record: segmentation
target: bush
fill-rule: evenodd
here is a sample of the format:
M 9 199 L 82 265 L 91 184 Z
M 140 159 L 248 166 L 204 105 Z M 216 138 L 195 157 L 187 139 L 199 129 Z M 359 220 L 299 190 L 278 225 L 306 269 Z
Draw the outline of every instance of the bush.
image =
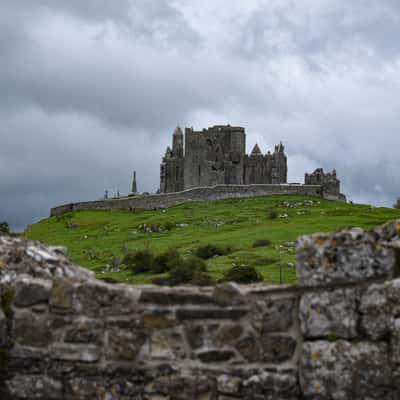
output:
M 208 273 L 208 272 L 199 271 L 195 271 L 195 272 L 191 281 L 190 280 L 190 284 L 198 286 L 209 286 L 213 285 L 214 282 L 212 278 Z
M 6 234 L 6 235 L 10 233 L 9 226 L 10 225 L 6 222 L 2 222 L 1 224 L 0 222 L 0 234 Z
M 170 231 L 176 227 L 177 226 L 173 223 L 169 221 L 164 224 L 164 229 L 168 231 Z
M 273 220 L 278 218 L 278 214 L 275 210 L 271 210 L 269 213 L 269 219 Z
M 155 273 L 159 274 L 164 273 L 170 270 L 173 262 L 180 257 L 179 253 L 176 249 L 170 248 L 172 249 L 169 249 L 165 252 L 155 257 L 155 258 L 152 270 Z
M 252 247 L 254 248 L 259 247 L 264 247 L 269 246 L 273 243 L 269 240 L 265 240 L 267 239 L 263 240 L 258 240 L 253 243 Z
M 254 267 L 250 266 L 235 266 L 225 272 L 222 281 L 229 281 L 246 284 L 251 283 L 263 281 L 262 275 L 258 273 Z
M 154 264 L 154 256 L 152 252 L 148 249 L 140 250 L 134 252 L 128 253 L 121 262 L 126 266 L 126 268 L 136 274 L 146 272 L 152 271 Z
M 201 259 L 195 256 L 191 256 L 186 259 L 180 258 L 174 260 L 172 269 L 169 274 L 168 284 L 172 286 L 187 283 L 198 284 L 193 281 L 201 282 L 205 282 L 207 279 L 207 285 L 211 278 L 206 278 L 206 274 L 208 277 L 207 268 L 205 262 Z
M 200 258 L 203 259 L 208 259 L 215 256 L 221 256 L 226 255 L 232 252 L 232 247 L 228 246 L 215 245 L 211 244 L 207 244 L 202 246 L 201 246 L 195 251 L 195 255 Z

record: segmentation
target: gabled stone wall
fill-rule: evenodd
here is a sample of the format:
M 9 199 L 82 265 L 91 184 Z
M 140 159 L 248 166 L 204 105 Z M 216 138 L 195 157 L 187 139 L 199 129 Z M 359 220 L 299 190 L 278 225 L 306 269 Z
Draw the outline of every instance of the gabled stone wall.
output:
M 106 399 L 197 400 L 272 399 L 291 400 L 398 399 L 400 392 L 400 319 L 400 280 L 396 278 L 400 263 L 400 221 L 394 221 L 370 233 L 352 229 L 332 234 L 318 234 L 298 239 L 297 260 L 298 285 L 281 287 L 260 285 L 240 286 L 229 283 L 210 288 L 109 285 L 96 280 L 91 273 L 71 264 L 60 248 L 48 247 L 22 239 L 0 237 L 0 399 Z

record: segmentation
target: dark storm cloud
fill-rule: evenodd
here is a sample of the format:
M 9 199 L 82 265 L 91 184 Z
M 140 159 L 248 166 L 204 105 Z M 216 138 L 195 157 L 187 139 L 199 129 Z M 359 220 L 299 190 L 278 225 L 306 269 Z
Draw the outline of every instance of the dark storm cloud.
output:
M 106 187 L 110 192 L 128 192 L 133 168 L 137 169 L 140 189 L 150 191 L 158 187 L 158 163 L 176 123 L 200 128 L 217 123 L 241 124 L 247 128 L 249 148 L 257 140 L 265 151 L 282 139 L 287 145 L 290 181 L 302 181 L 302 173 L 318 166 L 337 169 L 345 190 L 354 200 L 390 205 L 398 194 L 395 182 L 400 182 L 398 150 L 400 121 L 399 34 L 400 5 L 394 0 L 379 2 L 360 0 L 349 2 L 334 0 L 315 1 L 269 0 L 227 1 L 219 0 L 196 2 L 186 0 L 70 0 L 3 0 L 0 5 L 0 219 L 9 220 L 17 230 L 47 214 L 49 207 L 60 203 L 101 197 Z

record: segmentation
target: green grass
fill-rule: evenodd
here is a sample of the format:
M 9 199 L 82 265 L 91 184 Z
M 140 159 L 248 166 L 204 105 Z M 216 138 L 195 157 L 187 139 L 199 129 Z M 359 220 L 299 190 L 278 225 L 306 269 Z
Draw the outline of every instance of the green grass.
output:
M 294 262 L 293 248 L 279 247 L 284 242 L 295 241 L 299 235 L 317 232 L 333 231 L 344 227 L 355 226 L 370 229 L 391 219 L 400 218 L 400 210 L 385 208 L 374 208 L 367 205 L 355 205 L 301 196 L 274 196 L 245 199 L 237 199 L 208 202 L 190 203 L 163 210 L 147 211 L 80 211 L 45 219 L 27 228 L 23 236 L 53 245 L 62 245 L 68 248 L 70 258 L 77 264 L 95 271 L 99 278 L 112 278 L 118 281 L 135 284 L 149 283 L 154 275 L 144 273 L 135 275 L 121 269 L 117 272 L 103 272 L 103 267 L 116 257 L 121 258 L 130 250 L 149 248 L 157 254 L 171 247 L 176 247 L 181 254 L 188 254 L 201 245 L 210 244 L 228 245 L 233 247 L 233 252 L 225 256 L 215 257 L 207 260 L 207 266 L 213 278 L 218 279 L 234 264 L 252 265 L 262 274 L 266 283 L 280 283 L 280 259 L 282 267 L 283 283 L 293 283 L 296 279 L 294 267 L 287 265 Z M 164 226 L 169 225 L 173 226 L 172 230 L 159 233 L 146 233 L 137 229 L 143 223 Z M 302 202 L 311 199 L 314 204 L 293 208 L 282 208 L 282 201 Z M 254 241 L 268 238 L 273 244 L 266 247 L 252 247 Z M 269 215 L 273 209 L 279 214 L 288 214 L 287 218 L 270 219 Z M 188 224 L 188 226 L 176 227 L 176 224 Z

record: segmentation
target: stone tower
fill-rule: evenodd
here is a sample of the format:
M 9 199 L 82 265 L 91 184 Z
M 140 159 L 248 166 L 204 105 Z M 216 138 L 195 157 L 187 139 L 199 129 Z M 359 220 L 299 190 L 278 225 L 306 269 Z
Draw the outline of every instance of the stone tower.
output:
M 176 192 L 197 187 L 207 187 L 222 184 L 242 185 L 258 183 L 262 184 L 287 183 L 287 162 L 282 143 L 275 147 L 275 152 L 263 155 L 259 146 L 255 145 L 250 156 L 245 154 L 246 142 L 245 128 L 226 125 L 217 125 L 196 132 L 193 128 L 185 128 L 185 134 L 179 126 L 174 131 L 172 141 L 172 149 L 168 146 L 160 167 L 160 193 Z
M 137 186 L 136 175 L 136 171 L 134 171 L 133 174 L 132 186 L 131 193 L 137 193 Z

